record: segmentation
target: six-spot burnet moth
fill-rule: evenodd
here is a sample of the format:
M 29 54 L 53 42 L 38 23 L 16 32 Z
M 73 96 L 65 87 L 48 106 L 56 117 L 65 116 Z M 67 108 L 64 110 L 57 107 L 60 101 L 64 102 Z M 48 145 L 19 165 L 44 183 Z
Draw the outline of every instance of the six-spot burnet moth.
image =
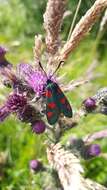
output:
M 47 81 L 45 86 L 44 89 L 45 89 L 44 92 L 46 99 L 46 113 L 47 119 L 49 124 L 53 125 L 54 124 L 58 121 L 59 116 L 62 112 L 64 115 L 65 116 L 70 118 L 71 116 L 72 118 L 72 109 L 66 97 L 56 82 L 53 82 L 51 79 L 53 75 L 54 75 L 59 68 L 62 62 L 60 62 L 58 66 L 51 76 L 51 77 L 48 77 L 46 73 L 41 64 L 40 62 L 39 64 L 40 66 L 42 70 L 43 70 L 47 77 Z

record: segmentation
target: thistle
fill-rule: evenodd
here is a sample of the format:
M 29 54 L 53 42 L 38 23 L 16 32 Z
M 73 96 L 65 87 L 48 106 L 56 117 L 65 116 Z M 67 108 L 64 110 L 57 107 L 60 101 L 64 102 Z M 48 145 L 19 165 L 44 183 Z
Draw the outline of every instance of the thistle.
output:
M 69 56 L 89 31 L 100 16 L 104 9 L 107 8 L 107 0 L 96 0 L 94 4 L 86 13 L 76 25 L 67 42 L 63 46 L 60 37 L 60 32 L 66 6 L 67 2 L 66 0 L 48 0 L 46 11 L 44 15 L 44 27 L 46 32 L 45 43 L 46 50 L 41 49 L 43 44 L 41 35 L 35 36 L 35 41 L 33 50 L 34 56 L 33 64 L 24 63 L 20 63 L 15 70 L 13 66 L 9 63 L 5 57 L 6 51 L 4 48 L 0 47 L 0 74 L 6 78 L 5 86 L 9 87 L 11 92 L 8 94 L 4 103 L 0 109 L 0 122 L 2 122 L 13 113 L 21 122 L 27 123 L 34 135 L 40 135 L 44 134 L 46 147 L 47 153 L 47 157 L 49 165 L 42 164 L 39 160 L 35 159 L 31 160 L 29 164 L 31 170 L 33 170 L 33 176 L 37 173 L 41 172 L 41 180 L 44 179 L 44 171 L 46 180 L 42 185 L 42 189 L 61 190 L 89 190 L 94 189 L 103 190 L 107 189 L 101 185 L 88 179 L 83 176 L 84 172 L 81 162 L 81 160 L 87 161 L 87 160 L 101 155 L 101 147 L 93 142 L 95 140 L 100 138 L 107 137 L 107 130 L 100 133 L 89 134 L 81 139 L 77 137 L 74 140 L 71 136 L 71 140 L 69 143 L 61 144 L 61 139 L 67 130 L 71 130 L 71 128 L 78 126 L 81 119 L 89 114 L 96 114 L 98 113 L 107 115 L 107 87 L 100 89 L 96 93 L 82 101 L 79 109 L 74 108 L 65 95 L 66 92 L 70 92 L 81 85 L 83 85 L 96 76 L 89 75 L 91 71 L 86 73 L 85 77 L 70 82 L 66 85 L 62 82 L 63 76 L 62 78 L 57 75 L 57 71 L 63 66 Z M 10 86 L 6 85 L 8 80 Z M 48 184 L 44 183 L 48 181 Z M 50 181 L 46 179 L 51 179 Z

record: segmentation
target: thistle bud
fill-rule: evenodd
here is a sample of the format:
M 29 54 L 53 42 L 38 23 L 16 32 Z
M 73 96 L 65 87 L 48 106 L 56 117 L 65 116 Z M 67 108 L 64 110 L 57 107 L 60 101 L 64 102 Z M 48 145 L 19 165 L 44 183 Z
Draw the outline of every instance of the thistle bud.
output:
M 42 168 L 42 163 L 40 161 L 36 160 L 31 160 L 29 164 L 31 170 L 35 172 L 37 172 L 41 170 Z
M 100 154 L 101 150 L 100 146 L 97 144 L 93 144 L 89 146 L 87 150 L 89 155 L 94 156 L 98 156 Z
M 45 123 L 43 121 L 39 121 L 39 120 L 35 122 L 32 126 L 32 131 L 37 134 L 41 134 L 45 131 L 46 127 Z
M 89 159 L 94 157 L 99 156 L 100 152 L 101 154 L 101 149 L 99 145 L 97 144 L 93 144 L 85 146 L 83 152 L 82 150 L 82 155 L 84 158 L 85 159 Z
M 83 104 L 86 110 L 86 111 L 91 112 L 96 108 L 96 101 L 92 98 L 90 97 L 84 101 Z

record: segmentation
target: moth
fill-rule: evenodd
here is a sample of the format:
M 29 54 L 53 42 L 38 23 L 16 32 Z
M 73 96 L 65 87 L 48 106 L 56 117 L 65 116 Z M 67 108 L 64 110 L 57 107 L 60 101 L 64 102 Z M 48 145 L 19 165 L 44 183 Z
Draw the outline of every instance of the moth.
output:
M 44 87 L 44 90 L 45 94 L 44 92 L 46 99 L 46 112 L 47 120 L 49 124 L 54 125 L 58 120 L 61 113 L 63 113 L 63 115 L 69 118 L 73 117 L 72 116 L 72 109 L 69 102 L 63 92 L 60 88 L 57 83 L 52 81 L 51 79 L 53 75 L 54 75 L 59 68 L 62 62 L 60 62 L 57 68 L 53 73 L 51 76 L 51 77 L 48 77 L 41 64 L 40 62 L 39 64 L 40 66 L 42 70 L 43 70 L 47 77 L 47 79 L 46 83 Z

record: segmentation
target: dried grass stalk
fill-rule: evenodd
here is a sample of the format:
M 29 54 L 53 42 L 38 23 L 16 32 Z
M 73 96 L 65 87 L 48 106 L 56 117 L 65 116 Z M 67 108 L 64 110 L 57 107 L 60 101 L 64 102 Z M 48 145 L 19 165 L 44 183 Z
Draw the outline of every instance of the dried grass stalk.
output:
M 80 166 L 79 159 L 77 158 L 70 152 L 61 147 L 61 146 L 59 143 L 55 145 L 52 145 L 48 148 L 47 152 L 48 158 L 50 164 L 58 173 L 59 178 L 62 185 L 64 189 L 65 190 L 77 190 L 82 186 L 81 190 L 85 190 L 87 189 L 83 187 L 81 183 L 81 176 L 80 172 L 84 172 L 83 171 L 81 164 Z
M 106 8 L 105 13 L 101 21 L 100 28 L 100 32 L 102 32 L 105 28 L 107 25 L 107 10 Z
M 42 45 L 42 36 L 40 35 L 36 36 L 35 37 L 35 44 L 33 50 L 34 57 L 34 61 L 35 63 L 39 61 L 40 60 Z
M 60 57 L 59 58 L 60 60 L 64 60 L 67 59 L 68 56 L 75 48 L 87 33 L 91 29 L 93 25 L 96 21 L 100 15 L 103 10 L 107 7 L 107 0 L 96 0 L 95 4 L 92 6 L 82 18 L 76 26 L 73 31 L 70 38 L 64 46 L 60 53 Z
M 85 181 L 87 185 L 87 190 L 107 190 L 107 188 L 100 184 L 95 182 L 96 181 L 89 180 L 91 179 L 86 179 Z
M 65 7 L 67 0 L 48 0 L 46 11 L 44 15 L 44 27 L 46 31 L 46 40 L 47 50 L 49 53 L 53 55 L 57 52 L 59 44 L 59 33 L 61 25 L 63 19 L 63 15 L 65 10 Z
M 92 143 L 94 141 L 98 139 L 107 138 L 107 129 L 104 129 L 104 130 L 93 133 L 88 135 L 84 138 L 84 142 L 88 143 Z
M 99 184 L 88 179 L 85 179 L 81 174 L 82 171 L 83 173 L 83 169 L 78 158 L 72 153 L 66 150 L 65 150 L 59 143 L 55 145 L 53 144 L 50 145 L 47 150 L 47 154 L 48 160 L 51 166 L 52 167 L 57 171 L 60 181 L 64 189 L 65 190 L 107 190 L 105 187 Z

